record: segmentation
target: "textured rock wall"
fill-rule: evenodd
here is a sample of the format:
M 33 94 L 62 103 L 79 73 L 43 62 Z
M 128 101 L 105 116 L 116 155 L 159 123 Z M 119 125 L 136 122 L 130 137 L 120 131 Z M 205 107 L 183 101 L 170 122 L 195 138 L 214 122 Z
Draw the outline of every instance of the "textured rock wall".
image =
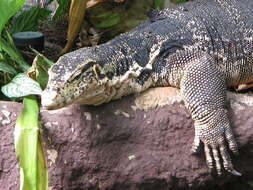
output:
M 253 181 L 253 130 L 252 126 L 253 98 L 249 95 L 244 95 L 228 93 L 231 108 L 231 115 L 233 128 L 240 146 L 240 156 L 233 159 L 235 166 L 244 176 L 239 178 L 228 175 L 217 178 L 211 176 L 206 167 L 203 153 L 197 156 L 191 155 L 190 150 L 194 135 L 193 122 L 189 113 L 183 105 L 177 90 L 170 88 L 158 88 L 147 91 L 139 96 L 129 96 L 113 102 L 97 107 L 76 105 L 53 111 L 41 110 L 41 119 L 43 124 L 42 135 L 49 168 L 49 190 L 79 190 L 83 189 L 120 190 L 141 190 L 190 189 L 208 187 L 229 182 L 248 182 Z M 0 190 L 5 189 L 14 190 L 18 189 L 18 170 L 14 152 L 13 133 L 16 117 L 22 107 L 20 103 L 0 102 Z

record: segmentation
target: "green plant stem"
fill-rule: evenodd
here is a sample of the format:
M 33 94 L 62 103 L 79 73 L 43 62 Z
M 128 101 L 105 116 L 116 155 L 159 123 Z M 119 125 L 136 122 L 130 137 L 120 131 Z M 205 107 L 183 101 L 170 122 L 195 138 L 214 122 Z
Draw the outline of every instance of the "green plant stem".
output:
M 42 148 L 39 138 L 39 122 L 38 124 L 39 109 L 37 101 L 35 96 L 28 96 L 23 99 L 23 108 L 20 114 L 17 119 L 15 129 L 14 135 L 15 143 L 15 149 L 20 168 L 20 190 L 47 190 L 47 171 Z

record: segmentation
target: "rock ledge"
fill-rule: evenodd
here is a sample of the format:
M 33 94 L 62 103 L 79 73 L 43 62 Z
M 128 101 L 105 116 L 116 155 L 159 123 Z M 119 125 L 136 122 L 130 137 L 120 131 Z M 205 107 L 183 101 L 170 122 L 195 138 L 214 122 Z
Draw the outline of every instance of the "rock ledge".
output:
M 129 96 L 113 102 L 98 107 L 75 105 L 55 111 L 41 110 L 41 119 L 43 124 L 42 135 L 49 168 L 49 190 L 79 190 L 83 189 L 94 190 L 140 190 L 195 189 L 212 186 L 228 182 L 253 181 L 253 153 L 252 149 L 253 143 L 253 116 L 253 96 L 246 94 L 238 94 L 228 93 L 231 109 L 231 118 L 233 129 L 240 146 L 240 156 L 234 159 L 235 167 L 244 174 L 240 179 L 229 175 L 218 178 L 213 177 L 208 173 L 203 154 L 197 156 L 191 155 L 190 150 L 194 135 L 193 122 L 188 111 L 184 107 L 177 90 L 170 88 L 159 88 L 149 90 L 139 96 Z M 21 109 L 22 105 L 18 103 L 8 102 L 0 102 L 0 189 L 18 190 L 18 170 L 14 150 L 13 133 L 16 117 Z

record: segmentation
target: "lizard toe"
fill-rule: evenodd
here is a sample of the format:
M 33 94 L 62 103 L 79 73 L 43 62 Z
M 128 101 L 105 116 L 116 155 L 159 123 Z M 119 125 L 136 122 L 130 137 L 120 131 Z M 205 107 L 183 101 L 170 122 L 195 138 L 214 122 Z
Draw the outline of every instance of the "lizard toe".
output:
M 228 143 L 229 149 L 236 155 L 240 154 L 239 153 L 237 144 L 233 134 L 231 128 L 227 128 L 225 132 L 226 139 Z
M 226 143 L 221 143 L 220 146 L 219 151 L 220 149 L 220 152 L 223 162 L 224 169 L 228 172 L 235 176 L 241 176 L 242 174 L 234 169 L 231 158 L 227 150 L 227 148 L 225 144 Z
M 214 159 L 217 172 L 218 175 L 221 175 L 222 173 L 221 161 L 218 148 L 218 145 L 214 144 L 212 146 L 211 144 L 212 154 L 213 152 L 213 157 Z
M 208 167 L 210 174 L 213 169 L 214 169 L 213 158 L 212 159 L 213 156 L 211 148 L 210 149 L 209 145 L 205 144 L 204 147 L 205 155 L 206 159 L 206 163 Z
M 194 139 L 192 146 L 191 151 L 193 154 L 199 153 L 197 152 L 200 152 L 200 144 L 201 142 L 199 137 L 196 133 Z
M 222 157 L 224 169 L 228 171 L 233 169 L 233 165 L 231 159 L 231 158 L 227 150 L 227 148 L 224 143 L 222 143 L 219 148 L 221 157 Z

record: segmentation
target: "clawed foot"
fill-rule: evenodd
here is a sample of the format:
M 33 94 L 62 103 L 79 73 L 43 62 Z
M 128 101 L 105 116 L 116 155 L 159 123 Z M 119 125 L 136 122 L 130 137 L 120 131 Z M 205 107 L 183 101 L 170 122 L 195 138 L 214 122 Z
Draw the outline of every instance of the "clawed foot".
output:
M 222 169 L 224 168 L 225 170 L 233 175 L 237 176 L 241 176 L 242 174 L 234 169 L 225 141 L 228 143 L 229 148 L 235 155 L 239 155 L 237 144 L 230 128 L 231 127 L 226 127 L 225 130 L 224 135 L 218 136 L 212 134 L 216 134 L 209 131 L 209 132 L 207 136 L 210 135 L 214 138 L 206 137 L 206 136 L 202 129 L 198 130 L 199 129 L 195 129 L 195 135 L 194 142 L 192 148 L 192 152 L 194 153 L 199 152 L 200 148 L 200 146 L 201 140 L 204 144 L 204 148 L 206 159 L 207 165 L 210 171 L 214 171 L 216 169 L 218 175 L 222 175 Z M 212 131 L 217 133 L 217 130 L 213 129 L 215 131 Z

